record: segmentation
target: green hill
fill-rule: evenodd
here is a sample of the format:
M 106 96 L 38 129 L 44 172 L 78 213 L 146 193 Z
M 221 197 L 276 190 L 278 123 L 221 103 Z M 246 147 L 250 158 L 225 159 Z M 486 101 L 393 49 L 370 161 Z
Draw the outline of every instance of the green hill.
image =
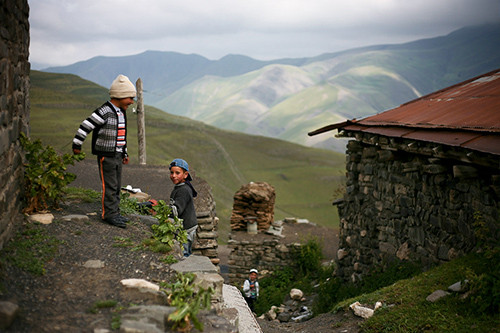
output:
M 360 118 L 392 108 L 421 96 L 500 67 L 500 24 L 465 28 L 445 36 L 396 45 L 382 45 L 350 50 L 309 59 L 300 65 L 284 64 L 270 64 L 253 71 L 230 77 L 205 76 L 177 90 L 154 105 L 161 109 L 201 121 L 217 127 L 273 137 L 305 145 L 339 149 L 339 145 L 332 145 L 330 135 L 323 135 L 312 139 L 307 137 L 306 133 L 330 123 L 352 118 Z
M 345 166 L 345 155 L 326 150 L 310 148 L 284 141 L 260 136 L 255 136 L 223 130 L 183 117 L 172 115 L 146 105 L 146 126 L 147 160 L 148 165 L 167 165 L 172 158 L 182 156 L 188 160 L 198 176 L 206 180 L 212 187 L 217 206 L 217 212 L 221 222 L 221 237 L 227 237 L 234 193 L 243 185 L 251 181 L 266 181 L 276 188 L 275 218 L 280 219 L 287 216 L 304 218 L 321 225 L 333 227 L 338 226 L 338 215 L 331 203 L 342 188 Z M 73 75 L 47 73 L 31 70 L 31 107 L 30 124 L 32 137 L 41 139 L 44 144 L 48 144 L 62 152 L 70 152 L 72 139 L 80 122 L 108 98 L 107 89 Z M 131 163 L 138 163 L 135 114 L 128 112 L 130 125 L 128 141 Z M 84 148 L 90 158 L 90 140 L 86 140 Z

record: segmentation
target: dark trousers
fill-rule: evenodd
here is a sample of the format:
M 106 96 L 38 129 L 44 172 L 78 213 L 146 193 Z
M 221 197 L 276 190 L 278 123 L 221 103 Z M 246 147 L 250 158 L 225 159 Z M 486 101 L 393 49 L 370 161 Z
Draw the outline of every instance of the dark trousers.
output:
M 98 156 L 99 173 L 101 181 L 102 201 L 102 218 L 106 219 L 121 213 L 119 208 L 121 185 L 122 163 L 123 159 L 121 153 L 116 153 L 115 156 L 111 157 Z
M 252 312 L 256 312 L 254 310 L 254 304 L 256 300 L 256 298 L 248 297 L 244 297 L 248 305 Z

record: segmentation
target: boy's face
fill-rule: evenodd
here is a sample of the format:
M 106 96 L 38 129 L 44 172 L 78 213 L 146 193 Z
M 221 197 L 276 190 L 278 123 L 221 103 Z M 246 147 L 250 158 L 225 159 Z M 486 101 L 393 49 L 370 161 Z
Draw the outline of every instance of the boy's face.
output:
M 176 166 L 172 166 L 170 169 L 170 178 L 173 184 L 175 185 L 185 182 L 186 178 L 187 178 L 189 173 L 180 167 Z
M 128 98 L 114 99 L 111 100 L 116 102 L 114 104 L 118 107 L 126 111 L 129 106 L 134 103 L 134 98 L 132 97 L 126 97 Z
M 257 279 L 257 274 L 255 272 L 251 272 L 253 273 L 250 273 L 249 277 L 251 281 L 253 281 Z

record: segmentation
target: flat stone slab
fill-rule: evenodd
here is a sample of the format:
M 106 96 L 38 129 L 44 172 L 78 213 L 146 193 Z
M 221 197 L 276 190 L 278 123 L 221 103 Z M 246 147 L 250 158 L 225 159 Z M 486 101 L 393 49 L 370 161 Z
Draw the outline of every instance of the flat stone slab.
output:
M 224 283 L 223 288 L 223 292 L 224 306 L 227 308 L 235 308 L 238 312 L 238 333 L 263 333 L 261 328 L 247 304 L 240 291 L 235 287 Z
M 71 215 L 66 215 L 62 217 L 63 221 L 64 221 L 71 222 L 69 221 L 78 222 L 85 222 L 89 220 L 89 217 L 85 215 L 77 214 L 69 214 Z
M 179 273 L 195 272 L 208 273 L 218 273 L 216 266 L 212 264 L 209 258 L 204 256 L 192 255 L 172 265 L 169 267 Z

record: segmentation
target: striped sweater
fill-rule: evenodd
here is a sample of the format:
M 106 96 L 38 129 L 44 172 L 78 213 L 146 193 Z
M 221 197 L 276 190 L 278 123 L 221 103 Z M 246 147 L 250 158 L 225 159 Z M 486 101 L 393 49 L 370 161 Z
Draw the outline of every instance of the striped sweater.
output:
M 73 140 L 72 148 L 81 150 L 82 145 L 88 134 L 92 131 L 92 154 L 102 156 L 113 156 L 117 151 L 118 123 L 118 116 L 112 104 L 108 101 L 98 108 L 86 119 L 81 123 Z M 122 153 L 124 157 L 127 156 L 126 137 L 126 130 L 124 136 L 125 143 L 122 148 L 123 149 Z M 125 130 L 127 125 L 126 113 L 123 112 L 125 124 Z

